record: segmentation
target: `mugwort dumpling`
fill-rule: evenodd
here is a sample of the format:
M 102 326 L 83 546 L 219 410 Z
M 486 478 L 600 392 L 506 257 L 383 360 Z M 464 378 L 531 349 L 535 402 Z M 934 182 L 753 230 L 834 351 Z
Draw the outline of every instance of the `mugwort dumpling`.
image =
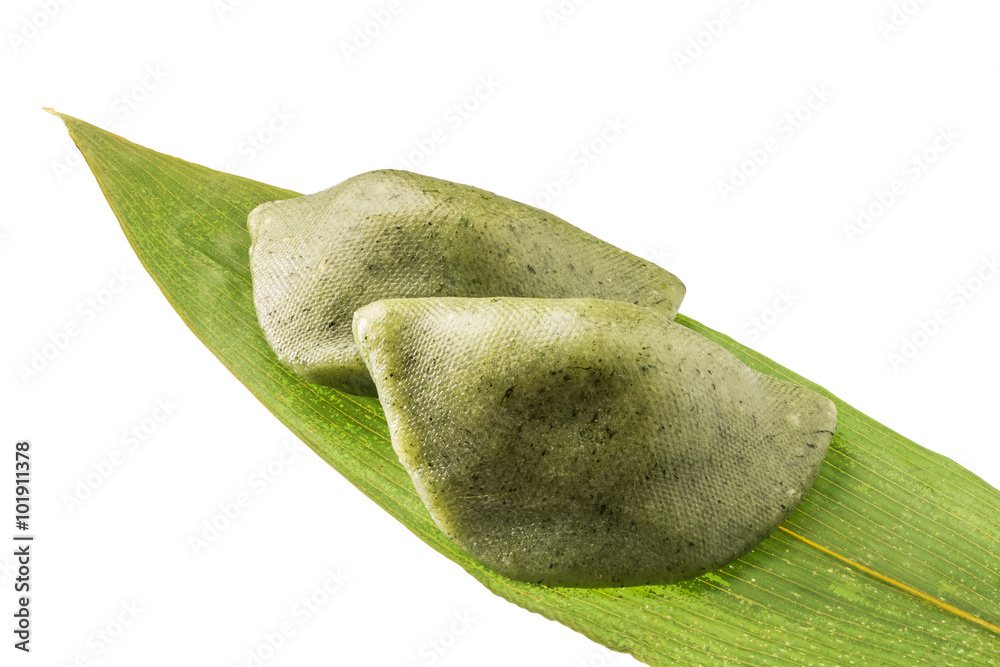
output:
M 799 502 L 814 481 L 836 428 L 836 410 L 832 401 L 808 389 L 753 371 L 719 345 L 655 312 L 629 303 L 592 299 L 422 298 L 381 300 L 356 311 L 353 332 L 379 392 L 395 450 L 432 517 L 443 532 L 480 562 L 509 578 L 549 585 L 594 587 L 670 583 L 700 575 L 744 554 L 773 531 Z
M 404 171 L 386 170 L 363 173 L 317 194 L 261 204 L 249 214 L 250 265 L 257 316 L 266 338 L 280 360 L 308 381 L 374 397 L 376 392 L 350 332 L 353 312 L 369 302 L 389 297 L 506 296 L 547 298 L 588 297 L 624 301 L 646 307 L 673 318 L 686 291 L 682 283 L 668 271 L 602 241 L 547 212 L 480 189 Z

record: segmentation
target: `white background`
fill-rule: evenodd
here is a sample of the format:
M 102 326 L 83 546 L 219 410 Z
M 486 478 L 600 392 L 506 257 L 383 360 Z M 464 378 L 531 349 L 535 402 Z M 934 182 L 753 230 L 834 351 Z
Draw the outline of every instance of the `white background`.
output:
M 142 270 L 97 186 L 47 106 L 98 123 L 150 148 L 308 194 L 363 171 L 411 163 L 416 170 L 542 205 L 578 226 L 674 271 L 689 287 L 681 312 L 733 336 L 819 383 L 892 428 L 1000 485 L 997 429 L 1000 279 L 975 283 L 984 260 L 998 253 L 999 5 L 992 1 L 907 3 L 894 14 L 892 1 L 689 3 L 585 1 L 557 22 L 553 2 L 402 1 L 389 23 L 349 58 L 344 49 L 389 2 L 191 1 L 162 2 L 10 0 L 4 3 L 0 272 L 3 343 L 0 477 L 11 480 L 13 440 L 28 437 L 34 444 L 34 652 L 27 657 L 11 649 L 11 549 L 0 550 L 2 664 L 246 665 L 265 635 L 290 620 L 296 631 L 265 665 L 627 665 L 634 659 L 609 654 L 580 635 L 498 599 L 392 519 L 307 450 L 258 494 L 250 476 L 278 457 L 289 434 L 190 333 Z M 188 540 L 242 491 L 253 503 L 197 557 Z M 906 188 L 852 243 L 844 229 L 896 179 Z M 338 571 L 350 578 L 303 624 L 292 607 Z M 116 449 L 125 460 L 71 512 L 64 501 Z M 940 308 L 948 320 L 896 369 L 889 357 Z M 73 322 L 81 329 L 35 376 L 23 377 L 33 355 Z M 754 171 L 724 202 L 718 188 L 735 170 Z M 10 482 L 4 482 L 0 537 L 9 545 Z M 537 199 L 564 169 L 571 182 L 555 197 Z M 120 618 L 131 622 L 109 645 L 98 638 Z M 162 423 L 151 422 L 157 399 L 177 405 Z M 148 431 L 133 452 L 121 439 L 132 427 Z M 474 619 L 455 638 L 448 634 L 457 613 Z M 766 147 L 774 149 L 760 167 L 742 162 Z M 933 161 L 925 171 L 909 160 L 927 150 Z M 128 285 L 114 295 L 107 288 L 122 270 Z M 963 301 L 952 290 L 971 282 L 975 298 Z M 427 642 L 441 639 L 450 648 L 436 653 Z M 109 298 L 97 314 L 86 301 Z M 132 622 L 123 605 L 141 608 Z M 578 150 L 593 143 L 592 160 Z

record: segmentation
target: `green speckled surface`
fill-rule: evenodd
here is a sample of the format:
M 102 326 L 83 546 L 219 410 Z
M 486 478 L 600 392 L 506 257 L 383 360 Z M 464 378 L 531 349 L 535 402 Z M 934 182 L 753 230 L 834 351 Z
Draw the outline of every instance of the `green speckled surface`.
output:
M 683 284 L 668 271 L 604 242 L 545 211 L 476 188 L 403 171 L 386 170 L 363 173 L 317 194 L 261 204 L 249 215 L 250 259 L 256 312 L 264 333 L 280 360 L 309 381 L 372 397 L 376 393 L 350 333 L 355 309 L 381 298 L 451 296 L 592 297 L 637 303 L 672 318 L 685 294 Z
M 836 425 L 836 407 L 824 396 L 751 370 L 722 347 L 652 311 L 626 303 L 595 299 L 387 299 L 359 309 L 354 320 L 355 335 L 379 391 L 396 452 L 440 529 L 479 560 L 509 578 L 552 585 L 597 586 L 668 583 L 700 575 L 745 553 L 775 529 L 813 484 Z

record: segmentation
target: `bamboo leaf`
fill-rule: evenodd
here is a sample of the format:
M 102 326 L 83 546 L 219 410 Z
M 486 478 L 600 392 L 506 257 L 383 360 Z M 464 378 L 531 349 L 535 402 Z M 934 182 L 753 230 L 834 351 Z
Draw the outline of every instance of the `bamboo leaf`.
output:
M 560 589 L 509 581 L 479 565 L 444 537 L 433 524 L 390 446 L 386 424 L 378 402 L 302 382 L 278 363 L 258 327 L 252 301 L 246 216 L 260 202 L 297 196 L 293 192 L 213 170 L 146 149 L 77 119 L 58 114 L 65 122 L 141 262 L 186 324 L 259 400 L 329 464 L 432 547 L 458 563 L 497 595 L 566 625 L 615 650 L 629 652 L 648 664 L 841 665 L 979 665 L 1000 663 L 1000 492 L 952 461 L 921 447 L 838 400 L 838 429 L 816 485 L 779 530 L 744 557 L 722 569 L 680 585 L 603 589 Z M 726 347 L 754 369 L 828 392 L 718 332 L 682 316 L 677 321 Z

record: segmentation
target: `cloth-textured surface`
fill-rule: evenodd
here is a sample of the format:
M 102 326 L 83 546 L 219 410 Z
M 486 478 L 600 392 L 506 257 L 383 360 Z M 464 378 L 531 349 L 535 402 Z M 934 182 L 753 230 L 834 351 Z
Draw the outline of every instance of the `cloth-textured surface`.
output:
M 249 215 L 250 259 L 255 306 L 262 329 L 279 359 L 307 380 L 362 395 L 375 395 L 375 390 L 350 332 L 354 310 L 381 298 L 454 296 L 589 297 L 632 302 L 673 318 L 686 291 L 682 283 L 668 271 L 605 242 L 544 211 L 480 189 L 403 171 L 384 170 L 364 173 L 319 193 L 260 205 Z
M 425 298 L 384 300 L 364 307 L 355 315 L 354 332 L 378 390 L 396 452 L 439 528 L 476 558 L 507 577 L 551 585 L 600 586 L 669 583 L 699 575 L 739 557 L 772 532 L 812 486 L 837 424 L 835 404 L 812 391 L 753 371 L 720 346 L 652 311 L 626 303 L 598 300 Z

